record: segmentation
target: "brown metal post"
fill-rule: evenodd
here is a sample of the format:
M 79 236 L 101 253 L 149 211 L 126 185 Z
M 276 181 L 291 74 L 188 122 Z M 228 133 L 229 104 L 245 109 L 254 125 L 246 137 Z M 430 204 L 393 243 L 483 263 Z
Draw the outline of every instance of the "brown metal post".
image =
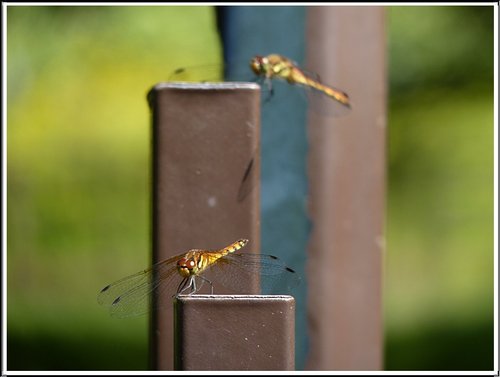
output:
M 319 370 L 382 370 L 383 350 L 382 303 L 382 268 L 384 244 L 386 102 L 386 50 L 383 7 L 351 6 L 319 6 L 308 8 L 307 67 L 321 74 L 321 79 L 347 92 L 352 99 L 353 107 L 348 115 L 336 118 L 321 118 L 318 114 L 310 113 L 309 131 L 311 156 L 309 162 L 311 199 L 310 210 L 313 227 L 308 253 L 308 305 L 310 352 L 306 369 Z
M 153 114 L 152 197 L 152 225 L 153 263 L 194 248 L 207 249 L 219 249 L 241 238 L 246 238 L 250 240 L 247 252 L 260 252 L 260 207 L 259 198 L 260 152 L 260 89 L 258 85 L 249 83 L 227 83 L 207 84 L 170 83 L 156 85 L 148 95 Z M 153 312 L 151 323 L 152 367 L 156 370 L 173 370 L 173 325 L 172 306 L 168 309 Z M 165 292 L 159 299 L 172 300 L 172 292 Z
M 175 301 L 175 370 L 231 370 L 235 371 L 252 370 L 294 370 L 295 324 L 295 300 L 290 296 L 232 295 L 211 296 L 207 295 L 195 295 L 191 296 L 179 296 Z

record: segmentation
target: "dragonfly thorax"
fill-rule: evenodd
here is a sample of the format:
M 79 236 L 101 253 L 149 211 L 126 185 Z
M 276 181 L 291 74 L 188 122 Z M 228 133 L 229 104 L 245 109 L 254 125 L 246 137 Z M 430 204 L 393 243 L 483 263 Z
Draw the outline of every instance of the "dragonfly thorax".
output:
M 258 56 L 253 57 L 250 63 L 250 66 L 254 73 L 259 76 L 263 76 L 269 79 L 272 78 L 281 78 L 293 83 L 291 76 L 294 66 L 293 62 L 286 58 L 280 55 L 276 54 L 272 54 L 267 56 Z

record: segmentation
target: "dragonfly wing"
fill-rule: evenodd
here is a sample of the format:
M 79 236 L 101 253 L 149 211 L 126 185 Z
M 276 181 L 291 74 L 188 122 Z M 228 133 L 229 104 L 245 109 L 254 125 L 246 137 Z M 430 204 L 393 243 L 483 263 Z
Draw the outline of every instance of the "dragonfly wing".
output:
M 296 68 L 293 72 L 292 79 L 293 85 L 295 85 L 302 96 L 307 102 L 311 110 L 316 113 L 329 116 L 339 116 L 347 114 L 349 111 L 351 106 L 347 94 L 341 90 L 323 82 L 318 74 L 298 67 L 294 67 Z
M 251 70 L 248 61 L 242 61 L 240 62 L 206 64 L 194 66 L 179 67 L 170 74 L 167 81 L 205 82 L 220 82 L 224 81 L 229 82 L 235 81 L 242 82 L 252 82 L 256 81 L 257 77 Z
M 257 171 L 255 165 L 255 158 L 257 157 L 258 149 L 252 155 L 252 157 L 248 163 L 246 167 L 239 185 L 237 196 L 237 201 L 241 202 L 251 193 L 255 186 L 257 179 Z
M 176 256 L 153 265 L 151 268 L 129 276 L 115 282 L 103 288 L 98 295 L 98 303 L 104 306 L 108 306 L 112 316 L 121 317 L 128 317 L 143 314 L 149 311 L 152 303 L 151 300 L 154 297 L 154 303 L 162 306 L 168 303 L 168 300 L 158 300 L 154 295 L 158 295 L 166 291 L 174 293 L 174 286 L 180 282 L 181 278 L 176 269 L 176 264 L 180 256 Z
M 351 109 L 351 105 L 346 105 L 336 100 L 322 91 L 317 90 L 308 86 L 304 86 L 303 90 L 307 98 L 307 102 L 310 109 L 314 112 L 321 115 L 328 116 L 338 117 L 348 115 Z M 344 93 L 341 91 L 331 87 L 334 90 L 338 91 L 340 93 Z
M 322 82 L 320 75 L 317 73 L 306 69 L 300 68 L 300 70 L 307 78 L 320 82 Z
M 204 275 L 209 280 L 213 282 L 215 290 L 217 284 L 221 284 L 230 290 L 236 293 L 256 293 L 257 284 L 260 284 L 260 290 L 262 294 L 281 293 L 289 293 L 291 289 L 300 283 L 300 278 L 297 273 L 278 258 L 270 255 L 246 253 L 234 253 L 226 256 L 217 261 Z
M 183 82 L 218 82 L 223 81 L 224 66 L 220 64 L 208 64 L 204 65 L 180 67 L 173 71 L 168 77 L 168 81 Z
M 180 67 L 169 74 L 168 81 L 173 82 L 196 82 L 200 83 L 217 82 L 254 82 L 260 85 L 261 89 L 262 104 L 267 104 L 273 96 L 273 84 L 270 79 L 265 79 L 264 77 L 258 76 L 251 70 L 248 60 L 227 63 L 223 64 L 208 64 L 193 66 Z
M 349 113 L 351 106 L 350 102 L 344 103 L 345 99 L 349 100 L 347 94 L 343 91 L 337 88 L 322 82 L 319 75 L 308 71 L 301 71 L 311 83 L 318 83 L 320 88 L 324 86 L 324 89 L 320 89 L 312 85 L 305 85 L 299 84 L 311 110 L 319 114 L 329 116 L 342 116 Z

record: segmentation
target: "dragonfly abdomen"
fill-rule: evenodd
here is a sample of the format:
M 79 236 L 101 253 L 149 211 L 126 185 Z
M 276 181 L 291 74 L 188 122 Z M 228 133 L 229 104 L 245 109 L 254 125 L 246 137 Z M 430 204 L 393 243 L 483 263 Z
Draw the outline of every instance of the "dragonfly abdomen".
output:
M 219 259 L 229 254 L 239 250 L 245 246 L 249 242 L 248 239 L 241 239 L 237 241 L 224 248 L 219 250 L 206 251 L 194 249 L 187 253 L 185 257 L 182 261 L 182 265 L 186 264 L 184 261 L 192 260 L 197 267 L 189 270 L 189 275 L 197 275 L 203 272 L 207 268 L 215 263 Z M 183 275 L 181 272 L 181 275 L 188 276 L 186 271 Z
M 210 260 L 208 264 L 212 264 L 213 263 L 219 259 L 227 255 L 235 252 L 243 248 L 249 241 L 248 239 L 241 239 L 220 250 L 216 252 L 212 252 L 209 256 Z M 208 254 L 206 253 L 202 256 L 204 257 Z
M 322 85 L 323 87 L 323 92 L 330 97 L 336 100 L 344 105 L 348 107 L 350 107 L 349 98 L 346 93 L 336 90 L 331 89 L 327 86 Z
M 230 253 L 232 253 L 239 250 L 245 246 L 249 241 L 248 239 L 241 239 L 237 241 L 228 246 L 221 250 L 221 252 L 224 256 Z

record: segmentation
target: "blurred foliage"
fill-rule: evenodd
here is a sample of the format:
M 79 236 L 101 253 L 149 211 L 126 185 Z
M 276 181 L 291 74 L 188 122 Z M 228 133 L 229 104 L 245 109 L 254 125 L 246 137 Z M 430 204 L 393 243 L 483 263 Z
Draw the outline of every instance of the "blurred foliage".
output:
M 459 88 L 477 81 L 493 83 L 493 6 L 405 6 L 403 7 L 387 7 L 389 41 L 391 100 L 397 98 L 399 94 L 409 91 L 430 90 L 434 88 Z
M 385 282 L 386 370 L 493 370 L 493 102 L 493 7 L 440 7 L 390 7 L 387 14 L 389 36 L 390 86 L 388 144 L 389 149 L 386 275 Z
M 8 369 L 147 369 L 147 317 L 126 321 L 127 332 L 122 331 L 125 322 L 113 320 L 96 302 L 97 291 L 112 281 L 146 267 L 149 259 L 149 172 L 150 118 L 146 95 L 153 85 L 166 80 L 174 69 L 197 60 L 220 61 L 220 49 L 213 8 L 205 6 L 10 6 L 7 11 L 8 117 L 7 141 L 8 175 L 7 240 L 8 256 Z
M 109 317 L 96 302 L 96 294 L 105 284 L 147 266 L 149 255 L 149 113 L 145 94 L 154 84 L 167 79 L 175 67 L 222 60 L 213 9 L 205 6 L 9 6 L 7 12 L 7 101 L 8 105 L 7 154 L 8 370 L 129 370 L 148 369 L 147 318 L 141 317 L 122 321 Z M 493 14 L 491 6 L 406 6 L 387 8 L 390 93 L 388 154 L 389 166 L 385 292 L 386 368 L 396 370 L 493 369 Z

